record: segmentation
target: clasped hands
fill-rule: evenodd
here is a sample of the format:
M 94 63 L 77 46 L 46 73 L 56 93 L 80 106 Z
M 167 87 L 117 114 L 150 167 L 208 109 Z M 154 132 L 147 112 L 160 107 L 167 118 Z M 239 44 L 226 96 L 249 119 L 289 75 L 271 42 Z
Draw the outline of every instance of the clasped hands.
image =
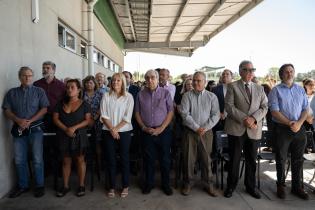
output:
M 256 118 L 250 117 L 252 116 L 247 116 L 247 117 L 243 119 L 243 124 L 248 128 L 253 129 L 257 129 L 257 123 L 255 119 Z
M 157 136 L 163 132 L 164 131 L 164 127 L 160 126 L 156 128 L 146 127 L 142 130 L 147 133 L 152 135 L 153 136 Z
M 299 121 L 290 121 L 289 126 L 292 132 L 293 131 L 295 133 L 299 131 L 302 125 Z

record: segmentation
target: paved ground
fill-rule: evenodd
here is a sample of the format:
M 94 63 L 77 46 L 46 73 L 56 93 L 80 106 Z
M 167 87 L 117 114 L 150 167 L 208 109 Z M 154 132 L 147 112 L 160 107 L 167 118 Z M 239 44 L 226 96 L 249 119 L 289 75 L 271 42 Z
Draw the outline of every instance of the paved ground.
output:
M 206 193 L 201 190 L 200 183 L 197 183 L 189 196 L 182 196 L 179 191 L 175 189 L 173 196 L 167 196 L 162 193 L 159 188 L 155 188 L 149 195 L 142 195 L 140 189 L 133 183 L 128 197 L 123 199 L 117 196 L 116 198 L 110 199 L 105 196 L 105 193 L 103 181 L 100 182 L 96 181 L 96 187 L 93 192 L 87 191 L 86 196 L 79 198 L 74 195 L 74 190 L 63 198 L 56 198 L 54 192 L 50 183 L 47 187 L 45 196 L 41 198 L 34 198 L 31 193 L 27 193 L 15 199 L 4 198 L 0 200 L 0 210 L 65 210 L 63 209 L 72 210 L 87 209 L 96 210 L 100 209 L 105 210 L 114 210 L 118 209 L 131 210 L 187 210 L 220 209 L 246 210 L 249 209 L 268 209 L 272 210 L 281 209 L 285 210 L 296 209 L 315 209 L 315 194 L 311 194 L 311 199 L 307 201 L 302 200 L 290 194 L 289 181 L 287 189 L 287 198 L 284 200 L 277 199 L 275 191 L 276 191 L 275 182 L 273 178 L 275 175 L 275 165 L 265 161 L 262 165 L 261 177 L 262 175 L 261 189 L 262 199 L 258 200 L 251 197 L 244 191 L 243 181 L 241 181 L 237 190 L 233 195 L 233 197 L 228 199 L 223 197 L 223 192 L 219 190 L 220 196 L 216 198 L 209 197 Z M 306 162 L 304 175 L 306 181 L 312 177 L 314 172 L 314 165 Z M 72 177 L 73 186 L 75 186 L 76 176 Z M 132 183 L 136 182 L 133 177 Z M 311 185 L 315 186 L 314 181 Z M 288 179 L 291 177 L 289 173 Z M 49 183 L 52 181 L 48 180 Z M 307 188 L 310 193 L 311 191 Z

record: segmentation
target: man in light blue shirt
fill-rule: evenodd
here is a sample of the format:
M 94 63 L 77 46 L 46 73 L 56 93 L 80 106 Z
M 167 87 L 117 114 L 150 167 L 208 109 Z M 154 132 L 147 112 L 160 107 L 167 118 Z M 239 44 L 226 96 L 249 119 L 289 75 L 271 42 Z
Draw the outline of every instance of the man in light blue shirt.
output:
M 305 128 L 303 127 L 303 123 L 307 117 L 308 111 L 308 101 L 304 89 L 300 86 L 294 83 L 294 74 L 295 72 L 293 64 L 283 64 L 279 70 L 279 76 L 282 83 L 274 87 L 271 91 L 268 98 L 269 100 L 269 106 L 275 126 L 274 133 L 274 148 L 276 155 L 277 185 L 277 194 L 279 198 L 284 199 L 285 197 L 285 167 L 288 151 L 290 151 L 291 155 L 292 186 L 291 189 L 292 193 L 305 200 L 309 199 L 308 194 L 304 191 L 302 178 L 301 176 L 303 168 L 303 155 L 306 144 L 306 139 Z

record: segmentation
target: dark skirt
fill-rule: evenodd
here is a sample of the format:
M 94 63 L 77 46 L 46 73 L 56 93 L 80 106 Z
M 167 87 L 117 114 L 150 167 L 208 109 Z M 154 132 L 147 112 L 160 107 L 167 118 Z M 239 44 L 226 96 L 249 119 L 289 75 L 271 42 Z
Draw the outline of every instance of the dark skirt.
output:
M 72 157 L 77 156 L 83 154 L 85 154 L 87 150 L 89 144 L 87 134 L 87 129 L 81 129 L 76 131 L 76 136 L 72 138 L 72 137 L 67 136 L 65 132 L 58 130 L 57 134 L 57 138 L 59 143 L 59 150 L 61 157 L 61 158 L 66 157 Z

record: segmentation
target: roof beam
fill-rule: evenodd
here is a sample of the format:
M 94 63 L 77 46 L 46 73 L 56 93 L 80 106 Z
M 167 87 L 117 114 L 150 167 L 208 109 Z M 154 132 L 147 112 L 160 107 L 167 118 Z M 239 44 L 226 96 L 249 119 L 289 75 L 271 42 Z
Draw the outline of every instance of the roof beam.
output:
M 228 20 L 221 26 L 218 28 L 212 33 L 208 36 L 207 37 L 209 41 L 212 38 L 227 27 L 244 15 L 253 8 L 257 6 L 257 5 L 263 1 L 264 0 L 255 0 L 248 4 L 241 10 L 236 14 L 233 16 Z
M 210 11 L 208 15 L 204 18 L 196 28 L 187 36 L 186 41 L 188 41 L 199 31 L 202 26 L 206 24 L 209 19 L 214 15 L 221 6 L 221 5 L 225 3 L 226 0 L 219 0 Z
M 125 48 L 123 49 L 145 49 L 164 48 L 179 48 L 183 47 L 192 48 L 196 48 L 201 47 L 205 45 L 205 42 L 203 41 L 177 41 L 175 42 L 139 42 L 125 43 Z
M 127 0 L 125 0 L 125 4 L 126 12 L 128 16 L 128 20 L 131 28 L 133 39 L 135 41 L 137 41 L 136 38 L 135 32 L 132 19 L 131 16 L 129 1 Z
M 111 0 L 109 1 L 111 5 L 114 10 L 115 15 L 118 23 L 119 23 L 120 27 L 125 39 L 126 39 L 126 34 L 124 30 L 123 26 L 118 15 L 118 11 L 113 1 L 114 0 Z
M 176 28 L 177 24 L 179 21 L 183 13 L 183 12 L 187 6 L 190 0 L 185 0 L 181 6 L 178 13 L 173 25 L 172 26 L 170 32 L 167 37 L 167 42 L 170 42 L 170 39 L 173 33 L 175 28 Z
M 187 57 L 191 57 L 193 53 L 193 50 L 186 50 L 170 49 L 141 49 L 137 50 L 126 50 L 126 52 L 139 52 L 152 53 L 161 54 L 165 55 L 165 54 L 169 55 L 180 56 Z
M 148 1 L 149 7 L 149 11 L 148 18 L 149 16 L 148 21 L 148 28 L 147 41 L 150 42 L 150 35 L 151 31 L 150 27 L 151 29 L 152 14 L 152 9 L 153 3 L 152 5 L 152 0 L 150 0 Z

